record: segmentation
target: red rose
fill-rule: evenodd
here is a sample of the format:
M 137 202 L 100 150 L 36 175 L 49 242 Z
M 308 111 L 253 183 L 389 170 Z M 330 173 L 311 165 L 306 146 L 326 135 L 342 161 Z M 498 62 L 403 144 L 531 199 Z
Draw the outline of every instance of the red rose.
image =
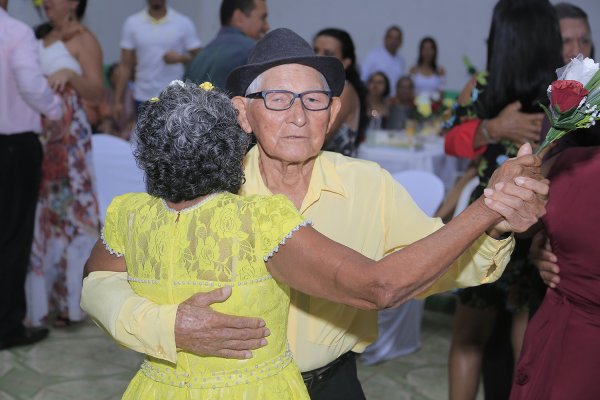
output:
M 582 99 L 589 93 L 580 82 L 573 80 L 556 80 L 551 85 L 551 101 L 552 107 L 556 108 L 559 112 L 563 113 L 575 108 L 578 107 Z

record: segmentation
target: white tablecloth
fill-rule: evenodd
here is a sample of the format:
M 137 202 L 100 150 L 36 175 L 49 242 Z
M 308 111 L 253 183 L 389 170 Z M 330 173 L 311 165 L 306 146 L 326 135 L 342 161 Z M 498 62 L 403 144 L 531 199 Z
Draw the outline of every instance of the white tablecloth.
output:
M 392 173 L 408 170 L 423 170 L 434 173 L 442 179 L 447 191 L 453 186 L 459 171 L 464 163 L 455 157 L 449 156 L 444 153 L 444 145 L 443 138 L 435 137 L 426 141 L 421 149 L 413 149 L 405 147 L 397 147 L 378 145 L 363 144 L 359 147 L 358 154 L 358 158 L 376 162 L 383 168 Z

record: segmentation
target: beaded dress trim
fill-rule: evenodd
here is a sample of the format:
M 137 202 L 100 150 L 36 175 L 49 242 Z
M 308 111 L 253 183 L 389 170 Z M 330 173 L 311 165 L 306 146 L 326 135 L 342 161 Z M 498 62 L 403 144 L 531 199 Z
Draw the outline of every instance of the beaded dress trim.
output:
M 273 255 L 279 251 L 280 246 L 285 245 L 286 241 L 292 237 L 294 232 L 297 232 L 301 227 L 308 226 L 312 226 L 312 221 L 306 220 L 305 220 L 292 229 L 280 242 L 270 253 L 264 256 L 264 261 L 267 262 Z

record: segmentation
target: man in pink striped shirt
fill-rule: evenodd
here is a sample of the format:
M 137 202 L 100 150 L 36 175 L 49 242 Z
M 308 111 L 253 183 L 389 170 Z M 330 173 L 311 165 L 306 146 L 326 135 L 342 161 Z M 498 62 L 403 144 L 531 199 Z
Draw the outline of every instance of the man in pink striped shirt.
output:
M 50 120 L 59 120 L 63 113 L 61 100 L 50 88 L 42 72 L 38 56 L 37 44 L 32 30 L 26 25 L 8 15 L 6 11 L 8 0 L 0 0 L 0 350 L 36 342 L 46 337 L 48 329 L 31 330 L 24 327 L 23 323 L 26 307 L 25 303 L 24 282 L 30 254 L 38 189 L 41 173 L 42 148 L 38 136 L 41 131 L 41 113 Z

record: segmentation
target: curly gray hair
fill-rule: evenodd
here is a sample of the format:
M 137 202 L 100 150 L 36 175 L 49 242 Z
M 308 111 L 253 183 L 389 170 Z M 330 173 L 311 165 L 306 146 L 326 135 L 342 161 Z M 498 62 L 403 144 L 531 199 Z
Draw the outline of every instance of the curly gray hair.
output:
M 222 191 L 237 193 L 244 179 L 242 160 L 250 142 L 249 136 L 242 131 L 237 122 L 237 113 L 227 95 L 217 89 L 205 90 L 192 83 L 176 81 L 162 91 L 158 100 L 147 102 L 143 105 L 137 124 L 137 146 L 134 154 L 138 164 L 145 172 L 147 190 L 149 194 L 174 202 L 179 202 Z

